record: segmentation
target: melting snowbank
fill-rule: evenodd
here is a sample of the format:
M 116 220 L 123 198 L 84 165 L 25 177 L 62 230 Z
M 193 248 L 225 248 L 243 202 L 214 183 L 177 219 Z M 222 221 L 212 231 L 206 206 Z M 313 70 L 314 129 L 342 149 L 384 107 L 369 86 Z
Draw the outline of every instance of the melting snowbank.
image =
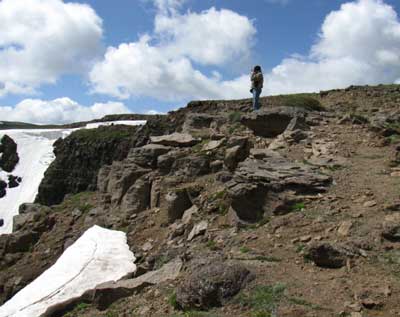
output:
M 0 138 L 5 134 L 11 137 L 17 144 L 17 151 L 20 159 L 15 169 L 10 174 L 0 170 L 0 179 L 6 180 L 9 174 L 16 176 L 22 177 L 22 182 L 17 188 L 7 188 L 7 192 L 6 196 L 0 199 L 0 218 L 4 220 L 4 224 L 0 229 L 0 234 L 12 232 L 13 220 L 13 216 L 17 215 L 19 207 L 22 203 L 29 202 L 33 202 L 37 194 L 40 183 L 43 178 L 44 174 L 48 167 L 55 158 L 53 151 L 53 144 L 58 138 L 67 136 L 72 130 L 2 130 L 0 133 Z
M 38 192 L 39 186 L 44 176 L 44 173 L 55 158 L 53 151 L 53 144 L 58 138 L 67 136 L 76 129 L 45 129 L 41 130 L 23 129 L 17 129 L 13 130 L 0 130 L 0 139 L 5 134 L 11 137 L 17 144 L 17 150 L 20 160 L 18 164 L 12 173 L 6 173 L 0 169 L 0 179 L 6 180 L 9 174 L 16 176 L 22 177 L 22 182 L 17 188 L 7 188 L 7 192 L 6 196 L 0 199 L 0 219 L 4 219 L 4 225 L 0 227 L 0 234 L 12 233 L 13 217 L 18 214 L 19 206 L 23 203 L 28 203 L 33 202 Z M 92 129 L 101 126 L 114 124 L 135 125 L 143 125 L 147 121 L 137 120 L 123 121 L 101 122 L 86 125 L 85 129 Z
M 136 268 L 134 256 L 126 242 L 126 235 L 122 232 L 105 229 L 97 226 L 94 226 L 88 230 L 72 245 L 65 251 L 55 264 L 30 284 L 23 289 L 1 307 L 0 308 L 0 317 L 32 317 L 39 316 L 45 312 L 48 308 L 60 303 L 79 297 L 86 291 L 92 289 L 98 285 L 107 282 L 116 281 L 129 274 L 135 272 Z

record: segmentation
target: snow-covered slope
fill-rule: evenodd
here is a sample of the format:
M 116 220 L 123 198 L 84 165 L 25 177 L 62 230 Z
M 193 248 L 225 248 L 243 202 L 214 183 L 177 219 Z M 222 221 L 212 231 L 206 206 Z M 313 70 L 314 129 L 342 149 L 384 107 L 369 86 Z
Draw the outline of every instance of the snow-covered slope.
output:
M 17 149 L 20 160 L 18 164 L 12 173 L 6 173 L 0 169 L 0 179 L 6 180 L 9 174 L 23 178 L 21 184 L 15 188 L 7 188 L 7 192 L 6 196 L 0 199 L 0 219 L 3 219 L 4 225 L 0 227 L 0 234 L 11 233 L 13 224 L 13 216 L 17 215 L 19 207 L 22 203 L 26 203 L 33 202 L 38 192 L 38 189 L 45 172 L 55 158 L 53 152 L 53 143 L 60 137 L 66 137 L 75 129 L 62 129 L 41 130 L 17 129 L 15 130 L 0 130 L 0 140 L 5 133 L 12 138 L 17 144 Z M 85 128 L 89 129 L 96 128 L 102 125 L 118 124 L 131 125 L 144 125 L 146 121 L 137 120 L 135 121 L 125 121 L 103 122 L 88 124 Z
M 30 284 L 23 289 L 1 307 L 0 308 L 0 317 L 34 317 L 39 316 L 45 312 L 48 308 L 71 299 L 80 297 L 84 292 L 93 288 L 102 283 L 112 281 L 116 281 L 129 274 L 135 272 L 136 268 L 134 263 L 135 259 L 126 242 L 126 237 L 125 233 L 106 229 L 96 226 L 88 230 L 72 245 L 65 251 L 55 264 Z
M 21 204 L 27 202 L 33 202 L 38 192 L 38 188 L 46 170 L 54 159 L 53 148 L 53 144 L 58 138 L 67 136 L 72 130 L 9 130 L 5 131 L 0 131 L 0 139 L 5 134 L 11 137 L 17 144 L 17 149 L 20 160 L 13 172 L 11 174 L 0 170 L 0 179 L 6 180 L 8 174 L 16 176 L 22 177 L 22 182 L 17 188 L 7 188 L 7 192 L 6 196 L 0 199 L 0 218 L 4 220 L 4 224 L 0 229 L 0 234 L 12 232 L 12 223 L 13 217 L 18 213 L 18 209 Z

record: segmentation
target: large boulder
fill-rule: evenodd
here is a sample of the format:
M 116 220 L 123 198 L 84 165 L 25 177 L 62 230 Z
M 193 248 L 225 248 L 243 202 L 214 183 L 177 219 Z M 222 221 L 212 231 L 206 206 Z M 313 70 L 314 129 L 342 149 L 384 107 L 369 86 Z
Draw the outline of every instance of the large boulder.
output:
M 168 192 L 165 196 L 165 200 L 167 212 L 168 222 L 171 223 L 178 219 L 181 219 L 185 211 L 191 207 L 192 203 L 188 194 L 187 190 L 183 188 L 184 189 L 178 189 Z
M 12 172 L 19 161 L 19 159 L 17 151 L 17 145 L 12 138 L 11 138 L 7 135 L 5 135 L 1 138 L 0 143 L 0 168 L 7 172 Z
M 138 213 L 145 210 L 150 207 L 151 181 L 145 176 L 138 179 L 127 191 L 122 200 L 121 204 L 121 208 L 129 215 Z
M 152 143 L 157 144 L 168 146 L 177 147 L 190 147 L 200 142 L 201 140 L 195 138 L 189 134 L 183 133 L 174 133 L 172 134 L 160 136 L 155 136 L 150 138 Z
M 14 188 L 19 186 L 22 181 L 22 178 L 17 176 L 12 175 L 8 175 L 8 187 L 10 188 Z
M 208 174 L 211 171 L 210 166 L 210 158 L 204 155 L 191 155 L 175 159 L 171 167 L 171 174 L 180 175 L 190 177 L 194 177 Z
M 214 307 L 223 305 L 228 300 L 239 292 L 252 277 L 252 276 L 249 270 L 243 266 L 219 262 L 215 263 L 212 263 L 203 267 L 195 269 L 193 273 L 186 278 L 176 292 L 176 301 L 180 308 L 185 310 L 194 309 L 208 309 Z
M 106 166 L 101 169 L 99 173 L 98 180 L 98 186 L 100 193 L 111 195 L 111 203 L 114 205 L 119 205 L 127 192 L 136 181 L 142 176 L 151 172 L 151 169 L 147 168 L 140 167 L 140 166 L 127 160 L 125 160 L 120 162 L 116 161 L 110 166 Z
M 287 159 L 272 151 L 266 151 L 258 156 L 264 159 L 249 158 L 240 164 L 236 170 L 233 179 L 226 184 L 231 202 L 231 206 L 241 220 L 249 222 L 254 222 L 259 220 L 265 215 L 271 215 L 274 211 L 274 205 L 281 195 L 288 191 L 305 194 L 314 193 L 324 191 L 331 182 L 331 177 L 320 173 L 318 169 L 312 167 L 304 164 L 291 162 Z
M 275 137 L 284 132 L 294 117 L 302 115 L 297 113 L 295 109 L 288 107 L 282 107 L 280 108 L 263 110 L 242 116 L 241 123 L 253 131 L 255 135 L 263 137 Z
M 386 224 L 383 231 L 382 232 L 382 236 L 386 239 L 392 242 L 400 242 L 400 225 L 398 224 Z
M 305 258 L 310 260 L 314 262 L 317 266 L 325 268 L 340 268 L 346 265 L 348 259 L 356 255 L 354 251 L 349 248 L 345 246 L 332 244 L 323 242 L 325 243 L 315 243 L 310 245 L 307 249 L 305 253 Z
M 168 153 L 172 148 L 162 145 L 156 144 L 149 144 L 139 148 L 134 148 L 129 152 L 128 159 L 133 162 L 143 167 L 147 167 L 156 168 L 157 164 L 157 158 L 162 155 Z

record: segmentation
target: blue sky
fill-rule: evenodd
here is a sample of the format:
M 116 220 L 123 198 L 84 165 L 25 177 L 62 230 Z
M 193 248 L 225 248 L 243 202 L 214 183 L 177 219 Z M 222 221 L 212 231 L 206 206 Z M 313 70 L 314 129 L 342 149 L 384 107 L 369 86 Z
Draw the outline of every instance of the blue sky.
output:
M 397 82 L 400 77 L 400 25 L 397 13 L 400 9 L 400 4 L 394 0 L 248 0 L 114 0 L 63 1 L 59 0 L 3 0 L 0 4 L 0 64 L 0 120 L 20 120 L 41 123 L 84 120 L 114 112 L 165 112 L 184 105 L 191 99 L 230 99 L 248 97 L 248 72 L 254 64 L 262 65 L 266 80 L 263 95 L 312 91 L 345 87 L 351 84 L 372 84 Z

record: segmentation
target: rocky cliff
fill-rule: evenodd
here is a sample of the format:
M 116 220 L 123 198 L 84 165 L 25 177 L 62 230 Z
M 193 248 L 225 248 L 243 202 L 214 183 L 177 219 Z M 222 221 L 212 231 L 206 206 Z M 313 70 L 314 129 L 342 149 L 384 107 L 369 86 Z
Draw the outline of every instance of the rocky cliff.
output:
M 60 254 L 88 228 L 95 224 L 126 232 L 129 246 L 137 258 L 138 270 L 136 276 L 100 287 L 69 303 L 51 308 L 57 316 L 213 316 L 395 316 L 400 310 L 398 299 L 400 288 L 398 281 L 400 210 L 398 191 L 400 176 L 400 87 L 394 86 L 358 87 L 311 94 L 262 98 L 262 110 L 253 114 L 250 100 L 228 101 L 196 101 L 138 129 L 113 127 L 77 133 L 56 144 L 56 162 L 45 176 L 45 204 L 61 203 L 55 206 L 30 205 L 22 207 L 21 214 L 15 218 L 15 233 L 0 237 L 0 301 L 5 301 L 56 261 Z M 122 133 L 124 137 L 106 138 L 106 134 Z

